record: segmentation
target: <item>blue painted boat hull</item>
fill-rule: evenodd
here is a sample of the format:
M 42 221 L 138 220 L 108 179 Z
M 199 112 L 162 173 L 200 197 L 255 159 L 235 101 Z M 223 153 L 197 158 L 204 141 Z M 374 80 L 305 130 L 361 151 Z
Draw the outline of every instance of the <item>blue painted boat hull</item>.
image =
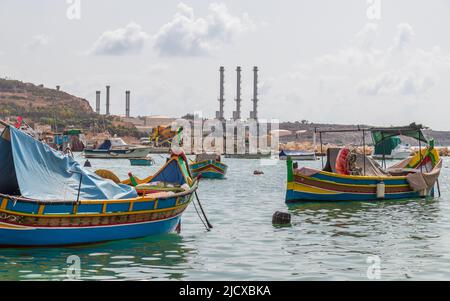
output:
M 212 172 L 202 172 L 201 174 L 203 178 L 218 179 L 224 179 L 225 177 L 225 175 L 220 173 Z M 196 174 L 192 175 L 195 177 L 198 175 Z
M 302 192 L 288 189 L 286 193 L 286 197 L 285 199 L 286 203 L 310 202 L 321 201 L 325 202 L 348 201 L 375 201 L 379 200 L 376 194 L 348 194 L 344 193 L 340 194 L 334 194 L 330 195 Z M 420 194 L 417 192 L 411 192 L 405 193 L 390 194 L 382 200 L 394 200 L 416 198 L 420 198 Z M 433 194 L 431 192 L 431 197 Z
M 69 245 L 95 243 L 120 239 L 128 239 L 168 233 L 173 232 L 180 221 L 181 215 L 180 215 L 163 220 L 138 223 L 109 226 L 81 227 L 27 227 L 14 229 L 4 228 L 0 223 L 0 245 L 5 246 L 44 246 Z

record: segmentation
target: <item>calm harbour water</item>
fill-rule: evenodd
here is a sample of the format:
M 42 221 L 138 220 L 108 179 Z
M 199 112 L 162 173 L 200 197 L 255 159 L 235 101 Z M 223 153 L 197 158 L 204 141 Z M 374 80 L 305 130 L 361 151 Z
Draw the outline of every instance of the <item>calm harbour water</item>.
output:
M 71 255 L 77 255 L 81 261 L 81 280 L 112 280 L 117 279 L 154 280 L 367 280 L 368 257 L 375 255 L 380 257 L 381 280 L 450 280 L 450 270 L 450 158 L 445 158 L 440 179 L 442 198 L 388 202 L 353 202 L 297 205 L 288 207 L 284 202 L 286 171 L 285 161 L 281 161 L 274 165 L 261 165 L 260 160 L 223 159 L 229 166 L 226 180 L 202 180 L 198 193 L 208 217 L 214 227 L 210 232 L 206 232 L 191 204 L 183 216 L 181 233 L 83 246 L 60 248 L 42 248 L 0 249 L 0 280 L 67 280 L 67 258 Z M 153 173 L 166 160 L 159 155 L 154 155 L 157 165 L 150 167 L 131 167 L 128 160 L 91 160 L 93 170 L 100 168 L 109 168 L 125 179 L 129 170 L 141 177 Z M 293 224 L 289 227 L 274 227 L 271 223 L 272 214 L 277 210 L 291 212 Z M 310 166 L 320 167 L 320 161 L 298 163 Z M 253 176 L 254 169 L 264 170 L 264 175 Z

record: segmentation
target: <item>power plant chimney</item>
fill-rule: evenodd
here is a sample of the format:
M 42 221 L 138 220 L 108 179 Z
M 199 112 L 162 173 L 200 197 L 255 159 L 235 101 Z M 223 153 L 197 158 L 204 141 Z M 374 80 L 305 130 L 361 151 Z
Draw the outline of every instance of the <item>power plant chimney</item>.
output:
M 219 100 L 218 98 L 219 104 L 219 111 L 216 111 L 216 118 L 220 120 L 224 120 L 224 100 L 225 102 L 224 95 L 224 70 L 225 70 L 223 66 L 221 66 L 219 70 L 220 72 L 220 83 Z
M 250 118 L 253 119 L 257 120 L 258 118 L 257 110 L 258 94 L 258 76 L 257 71 L 258 73 L 258 67 L 256 66 L 254 66 L 253 71 L 254 75 L 253 88 L 253 97 L 252 101 L 253 103 L 253 111 L 250 112 Z
M 130 116 L 130 91 L 128 90 L 124 93 L 126 93 L 126 117 L 129 118 Z
M 106 115 L 110 115 L 110 87 L 108 84 L 106 87 Z
M 96 113 L 99 114 L 100 114 L 100 93 L 101 93 L 100 91 L 96 91 Z
M 237 72 L 237 83 L 236 100 L 235 98 L 236 104 L 236 111 L 233 112 L 233 119 L 236 120 L 241 119 L 241 67 L 239 66 L 238 65 L 236 70 Z

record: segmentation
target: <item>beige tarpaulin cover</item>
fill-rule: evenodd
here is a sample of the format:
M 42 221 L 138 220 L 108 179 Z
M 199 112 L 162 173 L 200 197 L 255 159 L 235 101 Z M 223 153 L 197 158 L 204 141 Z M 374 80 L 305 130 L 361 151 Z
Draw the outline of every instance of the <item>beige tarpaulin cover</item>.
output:
M 421 172 L 411 173 L 406 176 L 406 178 L 411 188 L 415 191 L 417 191 L 425 189 L 430 189 L 435 183 L 439 176 L 441 167 L 442 165 L 442 161 L 440 160 L 436 166 L 429 172 Z

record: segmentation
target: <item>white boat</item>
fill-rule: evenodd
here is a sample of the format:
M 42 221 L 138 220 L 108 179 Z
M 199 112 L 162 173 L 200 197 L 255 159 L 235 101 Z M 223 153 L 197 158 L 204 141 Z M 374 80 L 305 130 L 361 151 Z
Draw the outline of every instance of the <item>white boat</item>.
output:
M 145 158 L 149 154 L 150 150 L 150 146 L 132 145 L 128 144 L 120 138 L 111 138 L 105 139 L 103 143 L 97 148 L 88 147 L 84 151 L 84 158 L 95 158 L 108 159 L 112 158 L 129 159 L 136 159 Z
M 389 153 L 384 154 L 384 159 L 389 160 L 401 159 L 405 159 L 412 155 L 412 149 L 410 145 L 406 144 L 399 144 Z M 372 156 L 374 159 L 381 160 L 383 159 L 383 154 L 376 154 L 374 149 Z
M 302 151 L 298 151 L 282 150 L 279 155 L 279 159 L 282 160 L 286 160 L 288 156 L 292 158 L 291 159 L 295 161 L 302 160 L 317 160 L 315 152 Z

